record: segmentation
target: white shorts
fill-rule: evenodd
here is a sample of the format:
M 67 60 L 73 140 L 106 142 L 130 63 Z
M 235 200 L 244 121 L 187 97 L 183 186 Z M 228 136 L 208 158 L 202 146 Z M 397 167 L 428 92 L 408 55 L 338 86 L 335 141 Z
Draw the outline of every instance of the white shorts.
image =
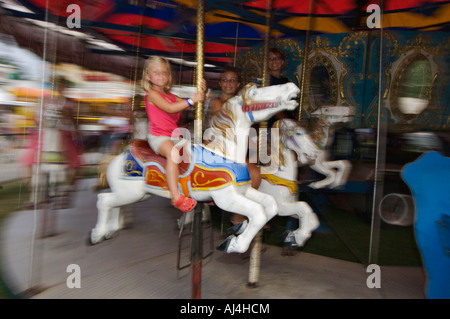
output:
M 162 143 L 168 140 L 170 140 L 179 148 L 181 148 L 184 144 L 180 146 L 176 144 L 184 140 L 181 138 L 173 138 L 166 136 L 158 136 L 150 134 L 148 134 L 148 142 L 153 151 L 157 154 L 159 154 L 159 148 Z

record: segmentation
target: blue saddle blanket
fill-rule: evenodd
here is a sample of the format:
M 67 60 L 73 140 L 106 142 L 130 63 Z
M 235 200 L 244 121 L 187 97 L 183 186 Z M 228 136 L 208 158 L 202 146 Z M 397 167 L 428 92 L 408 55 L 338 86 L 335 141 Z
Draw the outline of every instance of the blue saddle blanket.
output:
M 214 170 L 225 169 L 233 173 L 235 177 L 237 183 L 247 182 L 251 181 L 250 173 L 248 167 L 246 163 L 236 163 L 229 160 L 211 151 L 206 149 L 200 145 L 194 145 L 193 148 L 194 156 L 193 156 L 195 164 L 204 168 Z

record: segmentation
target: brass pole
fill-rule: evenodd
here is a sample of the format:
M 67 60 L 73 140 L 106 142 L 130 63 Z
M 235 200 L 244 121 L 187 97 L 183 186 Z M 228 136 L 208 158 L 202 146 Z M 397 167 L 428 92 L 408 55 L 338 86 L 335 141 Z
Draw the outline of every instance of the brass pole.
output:
M 270 84 L 270 76 L 268 66 L 268 62 L 270 46 L 271 23 L 272 15 L 272 0 L 268 0 L 268 10 L 266 18 L 266 22 L 267 30 L 265 35 L 264 50 L 263 72 L 263 81 L 262 85 L 265 86 L 269 86 Z
M 300 82 L 301 87 L 300 100 L 299 104 L 298 119 L 300 121 L 302 117 L 302 113 L 304 100 L 304 96 L 308 92 L 304 92 L 306 72 L 306 66 L 309 53 L 310 34 L 313 26 L 313 20 L 312 16 L 315 10 L 315 0 L 310 0 L 309 10 L 308 17 L 308 27 L 305 40 L 304 54 L 303 59 L 302 65 L 301 84 Z
M 204 24 L 205 18 L 205 4 L 204 0 L 198 0 L 197 17 L 197 47 L 196 58 L 197 62 L 196 75 L 197 89 L 198 91 L 202 90 L 201 86 L 204 76 L 204 34 L 205 28 Z M 199 144 L 202 142 L 203 128 L 202 124 L 203 116 L 203 102 L 198 102 L 196 108 L 195 114 L 194 135 L 194 143 Z
M 193 230 L 192 253 L 191 257 L 192 263 L 192 268 L 191 295 L 192 299 L 201 299 L 201 291 L 203 248 L 203 242 L 202 207 L 203 207 L 202 203 L 198 203 L 194 210 L 193 225 Z M 198 91 L 202 90 L 201 85 L 204 74 L 204 34 L 204 0 L 198 0 L 197 17 L 197 66 L 196 73 L 197 89 Z M 194 143 L 200 144 L 202 140 L 202 128 L 203 106 L 203 102 L 198 102 L 196 108 L 194 127 Z
M 262 230 L 260 230 L 254 238 L 252 242 L 250 256 L 249 269 L 249 273 L 248 286 L 253 288 L 257 287 L 259 279 L 260 267 L 261 253 L 262 241 Z M 263 74 L 263 86 L 270 86 L 270 78 L 269 73 L 268 64 L 270 45 L 271 24 L 272 14 L 272 7 L 273 3 L 272 0 L 268 0 L 268 9 L 266 21 L 267 31 L 265 36 L 264 51 Z M 267 121 L 265 121 L 260 123 L 259 134 L 259 141 L 258 145 L 259 149 L 259 154 L 261 154 L 261 150 L 263 147 L 267 147 Z
M 143 12 L 141 12 L 140 19 L 140 23 L 138 29 L 138 37 L 136 49 L 136 56 L 134 70 L 133 89 L 131 105 L 131 111 L 134 111 L 136 99 L 135 100 L 136 94 L 136 84 L 138 80 L 137 78 L 138 72 L 137 74 L 139 59 L 139 54 L 141 42 L 141 35 L 143 26 L 142 22 Z
M 264 48 L 263 61 L 263 81 L 262 86 L 270 86 L 270 76 L 269 72 L 268 63 L 270 47 L 271 21 L 272 17 L 272 10 L 273 0 L 268 0 L 268 7 L 267 11 L 266 22 L 267 30 L 265 36 Z M 268 122 L 264 121 L 259 123 L 259 127 L 258 136 L 259 134 L 258 143 L 258 156 L 260 156 L 262 148 L 267 147 L 267 130 Z

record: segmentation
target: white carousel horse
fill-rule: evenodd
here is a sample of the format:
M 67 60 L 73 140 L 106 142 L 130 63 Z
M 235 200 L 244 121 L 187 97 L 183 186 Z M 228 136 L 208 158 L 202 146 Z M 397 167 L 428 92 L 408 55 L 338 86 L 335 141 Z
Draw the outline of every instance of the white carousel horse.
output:
M 261 183 L 258 190 L 273 196 L 278 204 L 278 216 L 292 216 L 299 219 L 299 227 L 295 230 L 289 230 L 285 239 L 293 239 L 292 243 L 299 247 L 303 246 L 307 240 L 311 237 L 313 231 L 318 228 L 320 224 L 317 216 L 308 203 L 298 200 L 298 185 L 297 176 L 299 163 L 314 161 L 314 158 L 318 156 L 319 150 L 315 143 L 310 137 L 306 129 L 301 126 L 299 122 L 291 119 L 282 119 L 275 122 L 272 128 L 272 144 L 275 138 L 273 129 L 279 129 L 278 133 L 280 138 L 279 150 L 271 153 L 271 164 L 269 169 L 263 165 L 260 169 L 261 175 Z M 232 227 L 231 232 L 238 234 L 244 230 L 247 224 L 247 219 L 242 222 Z
M 354 114 L 354 110 L 349 107 L 332 106 L 318 108 L 313 114 L 312 126 L 316 141 L 312 139 L 308 131 L 297 121 L 290 119 L 282 119 L 274 123 L 272 129 L 279 129 L 279 135 L 280 139 L 279 150 L 271 153 L 271 164 L 268 168 L 264 166 L 260 167 L 262 180 L 258 190 L 273 196 L 277 202 L 279 216 L 292 216 L 299 219 L 299 227 L 295 230 L 288 230 L 285 241 L 289 241 L 299 247 L 303 246 L 311 236 L 313 231 L 319 227 L 319 220 L 308 203 L 298 200 L 298 187 L 297 174 L 299 165 L 310 165 L 317 171 L 327 176 L 323 181 L 315 182 L 309 186 L 316 188 L 337 187 L 345 184 L 352 165 L 346 160 L 328 161 L 328 148 L 333 138 L 334 126 L 340 123 L 348 123 Z M 245 230 L 247 224 L 246 220 L 232 227 L 231 232 L 238 234 Z M 273 135 L 272 131 L 271 141 L 277 140 Z M 191 221 L 193 217 L 189 216 Z
M 253 123 L 264 121 L 282 110 L 293 110 L 298 104 L 294 99 L 301 91 L 294 83 L 280 85 L 258 88 L 252 84 L 248 85 L 236 96 L 226 102 L 219 113 L 211 119 L 210 135 L 215 139 L 206 146 L 201 144 L 193 145 L 189 163 L 180 163 L 180 173 L 179 186 L 183 193 L 199 201 L 214 201 L 217 206 L 226 211 L 238 213 L 246 216 L 249 222 L 244 231 L 237 236 L 231 236 L 217 248 L 229 253 L 234 252 L 242 253 L 247 250 L 254 237 L 263 226 L 277 214 L 277 206 L 274 197 L 251 188 L 249 171 L 246 162 L 249 131 Z M 163 158 L 151 155 L 149 162 L 144 159 L 151 151 L 146 141 L 131 144 L 129 152 L 123 153 L 114 158 L 107 170 L 107 178 L 111 191 L 110 193 L 99 193 L 97 202 L 98 214 L 97 224 L 91 232 L 90 240 L 93 245 L 108 237 L 120 228 L 118 215 L 111 216 L 111 210 L 129 204 L 142 200 L 154 195 L 170 198 L 165 179 Z
M 261 167 L 261 183 L 258 190 L 265 193 L 270 194 L 276 199 L 278 207 L 278 216 L 292 216 L 299 219 L 299 226 L 296 230 L 288 231 L 287 238 L 295 238 L 296 246 L 301 247 L 311 236 L 313 231 L 319 227 L 319 221 L 317 216 L 307 202 L 298 200 L 298 186 L 297 181 L 298 163 L 314 160 L 318 153 L 318 149 L 306 130 L 297 121 L 290 119 L 283 119 L 275 122 L 272 128 L 279 129 L 280 142 L 279 147 L 279 151 L 271 155 L 272 163 L 279 168 L 274 172 L 267 172 L 264 166 Z M 309 154 L 315 154 L 313 157 Z
M 311 183 L 308 186 L 315 189 L 326 188 L 338 188 L 342 186 L 347 182 L 351 169 L 351 163 L 347 160 L 339 160 L 329 161 L 329 149 L 333 141 L 335 129 L 337 125 L 347 123 L 352 121 L 355 114 L 354 108 L 350 106 L 322 106 L 311 114 L 311 119 L 308 126 L 309 133 L 311 137 L 315 142 L 318 148 L 318 155 L 313 161 L 299 159 L 303 165 L 309 165 L 312 169 L 321 174 L 325 175 L 324 179 Z

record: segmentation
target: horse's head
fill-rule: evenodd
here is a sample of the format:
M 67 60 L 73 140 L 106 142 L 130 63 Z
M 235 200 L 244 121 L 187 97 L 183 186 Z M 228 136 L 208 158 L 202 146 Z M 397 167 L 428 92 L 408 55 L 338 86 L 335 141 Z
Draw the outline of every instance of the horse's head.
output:
M 257 87 L 254 83 L 249 83 L 242 89 L 238 95 L 242 97 L 242 111 L 247 114 L 252 123 L 259 122 L 267 120 L 275 114 L 284 110 L 293 110 L 298 106 L 298 102 L 294 100 L 300 92 L 300 89 L 293 83 L 289 83 L 264 87 Z
M 311 117 L 316 118 L 321 118 L 325 120 L 329 125 L 341 123 L 348 123 L 354 120 L 355 112 L 355 108 L 351 106 L 322 106 L 318 108 L 318 109 L 311 113 Z
M 210 120 L 209 136 L 214 136 L 214 140 L 208 144 L 208 147 L 216 152 L 226 153 L 227 157 L 235 161 L 244 163 L 248 147 L 248 135 L 252 124 L 258 122 L 267 120 L 275 114 L 284 110 L 292 110 L 299 105 L 296 101 L 290 100 L 297 96 L 300 91 L 296 85 L 292 83 L 286 84 L 259 88 L 254 84 L 248 84 L 234 97 L 228 100 L 222 106 L 219 112 L 212 116 Z
M 301 126 L 299 122 L 291 119 L 283 119 L 276 121 L 273 127 L 279 129 L 279 133 L 282 146 L 294 151 L 297 155 L 299 163 L 307 163 L 316 158 L 318 153 L 318 149 L 316 145 L 309 135 L 306 129 Z

